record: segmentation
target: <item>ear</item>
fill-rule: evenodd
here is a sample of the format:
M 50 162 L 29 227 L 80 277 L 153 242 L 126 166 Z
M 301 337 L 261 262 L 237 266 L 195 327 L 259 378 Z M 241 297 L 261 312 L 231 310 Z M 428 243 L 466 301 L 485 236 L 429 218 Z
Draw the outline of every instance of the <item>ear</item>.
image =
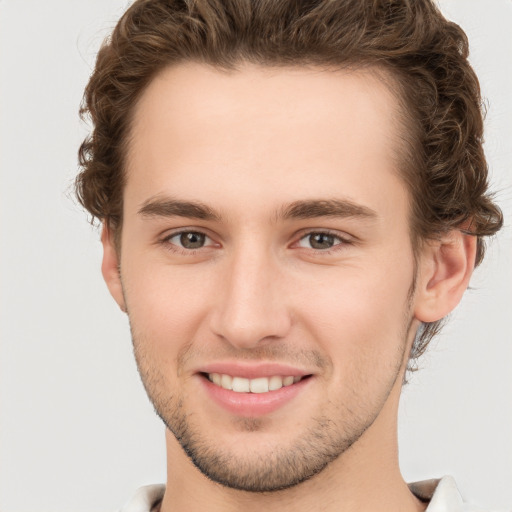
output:
M 103 277 L 112 296 L 119 306 L 122 311 L 126 313 L 126 309 L 120 276 L 119 257 L 113 238 L 113 233 L 105 222 L 103 225 L 101 240 L 103 246 L 102 273 Z
M 420 268 L 415 309 L 415 317 L 422 322 L 435 322 L 449 314 L 458 304 L 468 286 L 474 268 L 476 253 L 476 236 L 466 234 L 458 230 L 451 230 L 438 241 L 427 242 L 421 257 Z

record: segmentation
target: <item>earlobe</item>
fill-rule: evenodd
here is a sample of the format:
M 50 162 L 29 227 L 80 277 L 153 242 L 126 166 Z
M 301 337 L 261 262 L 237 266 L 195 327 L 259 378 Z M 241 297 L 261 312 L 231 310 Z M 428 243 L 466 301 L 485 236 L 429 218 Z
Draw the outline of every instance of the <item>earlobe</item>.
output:
M 435 322 L 449 314 L 458 304 L 468 286 L 474 268 L 476 252 L 476 236 L 466 234 L 458 230 L 452 230 L 437 241 L 427 243 L 421 259 L 415 310 L 415 317 L 422 322 Z
M 103 246 L 102 273 L 103 277 L 112 296 L 119 306 L 122 311 L 126 313 L 126 307 L 122 287 L 119 268 L 119 259 L 118 252 L 115 246 L 111 229 L 104 223 L 103 226 L 101 240 Z

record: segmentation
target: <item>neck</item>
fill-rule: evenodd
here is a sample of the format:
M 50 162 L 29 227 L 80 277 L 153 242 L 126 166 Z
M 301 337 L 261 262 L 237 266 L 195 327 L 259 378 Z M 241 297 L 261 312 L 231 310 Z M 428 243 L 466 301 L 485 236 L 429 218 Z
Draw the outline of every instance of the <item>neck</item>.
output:
M 298 512 L 316 510 L 344 512 L 359 511 L 386 512 L 390 510 L 405 512 L 419 512 L 425 510 L 426 505 L 421 503 L 410 491 L 399 472 L 397 436 L 397 413 L 402 379 L 398 379 L 384 407 L 375 422 L 354 444 L 321 472 L 305 482 L 288 489 L 267 493 L 254 493 L 231 489 L 211 481 L 196 468 L 184 453 L 180 445 L 168 430 L 166 434 L 168 469 L 167 487 L 160 512 L 193 512 L 207 510 L 211 512 L 252 511 L 280 512 L 289 511 Z

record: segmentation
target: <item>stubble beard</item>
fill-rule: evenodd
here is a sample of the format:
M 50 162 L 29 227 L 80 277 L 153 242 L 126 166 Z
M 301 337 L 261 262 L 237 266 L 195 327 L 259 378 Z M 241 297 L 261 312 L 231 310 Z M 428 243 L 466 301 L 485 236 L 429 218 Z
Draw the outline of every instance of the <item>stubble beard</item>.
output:
M 342 404 L 326 403 L 322 410 L 330 412 L 330 416 L 320 414 L 311 418 L 300 436 L 283 444 L 276 445 L 256 453 L 246 453 L 242 456 L 216 444 L 194 420 L 194 415 L 188 412 L 181 398 L 170 393 L 163 384 L 164 379 L 145 351 L 146 344 L 143 340 L 133 337 L 134 351 L 141 380 L 157 414 L 175 437 L 193 464 L 209 479 L 229 488 L 256 493 L 273 492 L 293 487 L 315 476 L 349 449 L 375 421 L 395 384 L 401 372 L 404 347 L 386 386 L 378 397 L 377 404 L 368 402 L 355 411 Z M 238 418 L 235 426 L 238 432 L 252 433 L 265 432 L 265 422 L 257 418 Z
M 417 275 L 416 266 L 403 313 L 403 324 L 398 335 L 400 342 L 394 364 L 388 375 L 387 383 L 381 387 L 381 394 L 371 404 L 368 400 L 355 411 L 346 404 L 329 402 L 321 409 L 332 412 L 330 416 L 320 414 L 310 419 L 309 425 L 300 436 L 286 445 L 273 446 L 263 453 L 240 456 L 215 446 L 215 442 L 208 438 L 194 422 L 194 416 L 186 411 L 182 398 L 171 394 L 155 360 L 151 357 L 147 348 L 150 344 L 131 327 L 133 347 L 139 373 L 148 396 L 157 414 L 177 440 L 188 457 L 205 477 L 228 488 L 255 493 L 269 493 L 293 487 L 314 477 L 353 446 L 377 418 L 402 372 L 413 319 L 411 313 Z M 257 432 L 264 429 L 264 422 L 256 418 L 240 418 L 237 422 L 238 432 Z
M 373 421 L 367 419 L 364 426 L 350 432 L 343 432 L 326 417 L 312 418 L 310 426 L 302 436 L 287 447 L 278 446 L 268 449 L 263 453 L 241 456 L 214 446 L 210 439 L 206 439 L 193 424 L 183 409 L 182 403 L 178 400 L 172 412 L 160 403 L 153 402 L 156 411 L 167 427 L 173 434 L 193 464 L 209 479 L 228 488 L 255 493 L 269 493 L 293 487 L 311 478 L 320 472 L 355 443 Z M 257 433 L 260 429 L 261 424 L 258 419 L 245 418 L 237 422 L 238 430 Z

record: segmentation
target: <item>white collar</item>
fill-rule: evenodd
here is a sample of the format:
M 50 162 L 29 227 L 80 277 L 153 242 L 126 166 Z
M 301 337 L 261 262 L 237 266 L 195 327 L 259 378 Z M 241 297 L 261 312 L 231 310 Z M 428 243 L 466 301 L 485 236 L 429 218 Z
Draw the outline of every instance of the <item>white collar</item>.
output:
M 441 479 L 434 479 L 411 483 L 409 487 L 416 496 L 424 501 L 430 502 L 425 512 L 468 512 L 472 510 L 476 511 L 478 509 L 470 509 L 465 507 L 461 496 L 452 476 L 446 476 Z M 152 507 L 163 498 L 165 487 L 164 483 L 163 484 L 149 485 L 139 488 L 133 497 L 119 512 L 150 512 Z
M 450 476 L 446 476 L 441 479 L 433 479 L 410 483 L 408 488 L 420 499 L 429 502 L 426 512 L 462 512 L 464 506 L 462 498 L 458 490 L 454 479 Z

